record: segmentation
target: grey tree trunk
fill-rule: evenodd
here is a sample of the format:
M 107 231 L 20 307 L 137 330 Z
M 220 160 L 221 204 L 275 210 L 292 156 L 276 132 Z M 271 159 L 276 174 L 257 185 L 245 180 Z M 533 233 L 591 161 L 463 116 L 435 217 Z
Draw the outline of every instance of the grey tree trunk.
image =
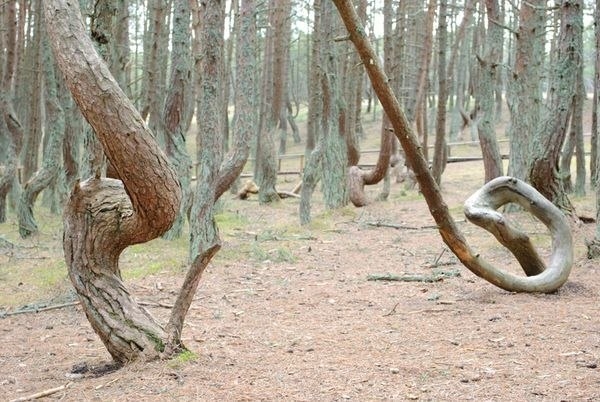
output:
M 326 45 L 322 49 L 321 67 L 324 75 L 322 86 L 327 87 L 327 92 L 323 92 L 323 118 L 328 120 L 327 126 L 323 126 L 324 144 L 322 166 L 322 185 L 323 197 L 326 208 L 335 209 L 347 205 L 348 201 L 347 168 L 348 161 L 346 141 L 340 129 L 339 120 L 339 104 L 342 100 L 341 88 L 337 75 L 338 67 L 337 62 L 338 58 L 337 49 L 333 42 L 334 27 L 341 25 L 338 17 L 335 12 L 335 8 L 331 2 L 325 1 L 321 5 L 323 11 L 321 24 L 325 28 L 323 40 Z
M 57 177 L 61 163 L 62 144 L 65 130 L 65 121 L 64 114 L 58 98 L 58 78 L 55 73 L 54 63 L 49 44 L 45 40 L 43 44 L 44 66 L 44 82 L 45 92 L 44 96 L 46 120 L 45 127 L 45 134 L 47 138 L 47 142 L 41 168 L 25 184 L 20 197 L 18 213 L 19 229 L 20 237 L 25 238 L 36 233 L 38 229 L 33 213 L 33 208 L 38 195 L 52 183 Z
M 546 4 L 546 0 L 534 0 L 522 4 L 519 14 L 518 34 L 516 40 L 514 64 L 512 72 L 508 77 L 507 88 L 507 101 L 511 117 L 509 132 L 509 175 L 525 180 L 530 167 L 532 147 L 534 133 L 538 132 L 540 128 L 542 97 L 541 87 L 543 70 L 545 41 L 544 36 L 546 20 L 544 8 Z
M 594 238 L 588 242 L 586 242 L 588 259 L 600 257 L 600 187 L 599 183 L 600 171 L 600 155 L 598 152 L 598 143 L 600 140 L 598 121 L 600 114 L 600 24 L 596 23 L 594 32 L 595 36 L 595 48 L 596 52 L 594 70 L 594 93 L 592 107 L 592 146 L 596 148 L 592 156 L 594 162 L 593 166 L 594 170 L 591 171 L 592 180 L 595 185 L 596 209 L 596 228 Z M 596 21 L 600 21 L 600 0 L 596 0 L 594 16 Z
M 314 10 L 314 19 L 311 38 L 312 42 L 309 76 L 309 97 L 307 131 L 306 149 L 305 151 L 306 163 L 303 173 L 299 207 L 299 219 L 302 226 L 311 222 L 311 199 L 317 184 L 320 179 L 320 173 L 322 169 L 323 147 L 322 123 L 323 115 L 323 87 L 321 77 L 320 63 L 322 59 L 323 35 L 322 16 L 323 10 L 321 0 L 314 0 L 313 4 Z
M 225 10 L 225 0 L 211 0 L 201 4 L 199 9 L 201 25 L 200 50 L 201 59 L 200 64 L 201 79 L 198 114 L 201 145 L 198 156 L 201 163 L 198 178 L 200 185 L 196 186 L 190 219 L 191 229 L 190 255 L 192 262 L 174 305 L 166 330 L 168 336 L 167 351 L 178 349 L 181 344 L 181 336 L 185 317 L 191 304 L 203 272 L 210 261 L 222 246 L 214 216 L 214 204 L 240 174 L 248 156 L 249 150 L 249 141 L 255 127 L 255 93 L 256 87 L 254 78 L 256 30 L 255 0 L 242 0 L 240 11 L 240 25 L 237 41 L 239 51 L 237 55 L 238 68 L 242 68 L 236 84 L 240 109 L 237 114 L 236 124 L 235 147 L 231 149 L 223 164 L 222 127 L 224 114 L 218 112 L 223 106 L 222 92 L 224 59 L 223 51 Z
M 553 68 L 548 95 L 548 105 L 546 114 L 538 131 L 535 136 L 532 152 L 532 163 L 528 176 L 529 180 L 534 187 L 561 209 L 570 213 L 574 213 L 573 207 L 564 190 L 562 183 L 557 173 L 560 152 L 566 135 L 569 113 L 576 91 L 577 66 L 581 63 L 582 45 L 580 32 L 583 28 L 583 5 L 581 0 L 563 0 L 558 7 L 561 16 L 556 58 Z
M 502 175 L 503 171 L 502 161 L 495 133 L 495 123 L 496 119 L 495 88 L 500 71 L 502 60 L 501 52 L 503 37 L 502 27 L 497 24 L 502 23 L 498 2 L 494 0 L 485 0 L 488 29 L 485 42 L 485 54 L 483 59 L 479 59 L 480 72 L 478 85 L 476 89 L 480 112 L 482 115 L 478 122 L 478 133 L 483 159 L 486 183 L 493 179 Z
M 446 165 L 447 160 L 446 139 L 446 115 L 447 109 L 448 89 L 446 75 L 447 70 L 446 61 L 447 31 L 446 19 L 447 17 L 447 0 L 439 0 L 438 28 L 437 33 L 438 45 L 438 64 L 437 68 L 438 76 L 438 95 L 436 121 L 436 130 L 433 159 L 432 174 L 437 184 L 441 184 L 441 177 Z
M 163 132 L 158 136 L 165 139 L 165 151 L 171 162 L 179 178 L 182 189 L 182 200 L 179 213 L 172 227 L 163 236 L 167 239 L 173 239 L 181 236 L 186 217 L 189 211 L 192 200 L 191 177 L 192 161 L 186 149 L 187 123 L 189 119 L 187 115 L 192 109 L 188 104 L 193 103 L 191 92 L 192 83 L 191 76 L 191 39 L 190 26 L 191 14 L 188 0 L 174 0 L 174 7 L 171 52 L 171 75 L 162 118 L 162 124 L 156 129 Z

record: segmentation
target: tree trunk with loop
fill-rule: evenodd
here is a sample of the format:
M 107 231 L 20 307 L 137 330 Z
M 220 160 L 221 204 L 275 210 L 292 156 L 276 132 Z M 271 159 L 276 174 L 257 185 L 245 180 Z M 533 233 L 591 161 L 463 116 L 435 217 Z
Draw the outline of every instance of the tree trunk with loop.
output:
M 406 158 L 413 169 L 423 194 L 443 240 L 464 265 L 475 274 L 497 286 L 509 291 L 530 292 L 555 292 L 567 279 L 571 268 L 573 256 L 571 233 L 565 216 L 547 200 L 531 187 L 516 179 L 505 177 L 494 180 L 473 195 L 466 203 L 466 216 L 493 233 L 513 252 L 529 276 L 519 277 L 503 272 L 482 259 L 471 250 L 455 223 L 436 183 L 428 168 L 428 164 L 420 150 L 418 141 L 398 101 L 390 87 L 386 76 L 379 64 L 378 58 L 368 40 L 350 0 L 334 0 L 350 36 L 366 68 L 374 89 L 406 154 Z M 550 229 L 553 239 L 553 250 L 549 265 L 546 269 L 531 245 L 522 245 L 526 235 L 506 225 L 502 217 L 495 209 L 508 202 L 518 202 L 539 218 Z

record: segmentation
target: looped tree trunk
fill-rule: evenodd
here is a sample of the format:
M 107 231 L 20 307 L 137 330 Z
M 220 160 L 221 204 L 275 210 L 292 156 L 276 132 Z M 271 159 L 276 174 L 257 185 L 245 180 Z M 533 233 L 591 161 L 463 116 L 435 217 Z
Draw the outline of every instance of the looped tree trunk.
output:
M 414 171 L 423 194 L 443 240 L 463 264 L 476 275 L 506 290 L 526 292 L 554 292 L 567 280 L 572 262 L 572 241 L 568 226 L 561 214 L 556 212 L 548 201 L 522 183 L 505 178 L 500 182 L 494 182 L 494 187 L 500 183 L 515 193 L 507 198 L 508 191 L 493 190 L 489 187 L 484 187 L 483 192 L 476 194 L 474 203 L 469 204 L 468 212 L 475 221 L 483 224 L 499 237 L 508 236 L 503 242 L 517 255 L 520 262 L 527 263 L 526 272 L 534 276 L 520 277 L 510 275 L 495 268 L 485 261 L 472 251 L 453 219 L 441 195 L 441 191 L 429 170 L 427 161 L 420 149 L 419 143 L 398 101 L 390 87 L 387 77 L 379 64 L 379 59 L 370 43 L 351 2 L 347 0 L 333 0 L 366 69 L 374 89 L 405 152 L 407 161 Z M 533 250 L 532 246 L 517 246 L 523 235 L 512 229 L 503 228 L 497 212 L 492 212 L 494 205 L 501 205 L 512 197 L 517 202 L 527 204 L 527 208 L 544 222 L 550 229 L 553 235 L 554 250 L 548 269 L 542 270 L 543 265 L 537 254 L 531 255 Z
M 492 233 L 498 241 L 510 250 L 519 262 L 528 277 L 514 275 L 500 270 L 488 264 L 481 264 L 486 279 L 500 287 L 513 291 L 527 291 L 548 292 L 559 288 L 568 278 L 573 260 L 571 232 L 565 215 L 552 203 L 531 186 L 516 178 L 503 176 L 489 182 L 471 196 L 465 203 L 465 214 L 468 220 Z M 547 268 L 539 256 L 529 238 L 526 234 L 511 226 L 497 209 L 510 202 L 516 203 L 535 216 L 549 229 L 552 239 L 552 253 Z

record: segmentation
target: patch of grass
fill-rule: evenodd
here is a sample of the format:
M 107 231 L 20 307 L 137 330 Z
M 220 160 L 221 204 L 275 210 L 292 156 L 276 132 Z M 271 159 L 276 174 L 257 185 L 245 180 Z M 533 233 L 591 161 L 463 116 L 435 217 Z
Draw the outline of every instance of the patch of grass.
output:
M 248 218 L 241 213 L 237 210 L 223 210 L 215 215 L 215 220 L 218 226 L 220 231 L 227 232 L 234 230 L 238 230 L 246 228 L 248 224 Z
M 261 246 L 261 244 L 257 242 L 253 242 L 251 247 L 250 254 L 252 259 L 258 262 L 270 261 L 275 263 L 279 263 L 283 262 L 292 263 L 296 262 L 297 260 L 296 256 L 286 247 L 280 247 L 273 249 L 267 250 Z

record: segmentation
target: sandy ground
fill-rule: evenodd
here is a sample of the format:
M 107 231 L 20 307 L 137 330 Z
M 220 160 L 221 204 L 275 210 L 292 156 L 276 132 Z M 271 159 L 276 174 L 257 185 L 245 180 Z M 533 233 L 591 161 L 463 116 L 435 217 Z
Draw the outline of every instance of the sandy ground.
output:
M 0 320 L 0 400 L 11 400 L 61 386 L 65 387 L 47 398 L 68 401 L 158 401 L 357 400 L 591 401 L 600 399 L 600 335 L 598 321 L 599 263 L 585 259 L 584 239 L 593 236 L 594 224 L 573 226 L 576 258 L 569 281 L 555 294 L 517 294 L 504 291 L 480 279 L 464 268 L 444 245 L 419 193 L 394 183 L 389 201 L 374 203 L 365 208 L 327 212 L 315 206 L 315 223 L 309 228 L 297 227 L 298 200 L 288 199 L 274 207 L 258 205 L 257 200 L 225 202 L 224 211 L 243 218 L 223 231 L 223 248 L 205 273 L 185 326 L 184 342 L 195 353 L 187 359 L 132 364 L 113 372 L 99 373 L 111 359 L 78 305 L 41 312 L 10 315 Z M 476 249 L 488 260 L 508 270 L 518 269 L 509 254 L 484 232 L 463 221 L 462 203 L 481 181 L 470 173 L 475 164 L 451 165 L 443 191 L 454 216 Z M 132 292 L 157 318 L 166 319 L 171 303 L 181 281 L 187 255 L 180 247 L 160 271 L 127 282 Z M 511 217 L 527 230 L 546 254 L 550 240 L 544 227 L 526 214 L 518 212 Z M 446 275 L 434 282 L 393 282 L 368 280 L 370 274 Z M 159 265 L 170 243 L 160 240 L 145 249 Z M 50 236 L 42 242 L 51 258 L 60 259 L 60 236 Z M 17 261 L 0 248 L 0 272 Z M 54 304 L 72 300 L 68 286 L 53 298 Z M 593 216 L 589 200 L 581 200 L 578 212 Z M 3 283 L 2 292 L 21 292 L 19 283 Z M 126 254 L 126 271 L 137 259 Z M 48 294 L 40 294 L 32 303 L 48 299 Z M 5 307 L 1 312 L 15 312 L 16 307 Z

